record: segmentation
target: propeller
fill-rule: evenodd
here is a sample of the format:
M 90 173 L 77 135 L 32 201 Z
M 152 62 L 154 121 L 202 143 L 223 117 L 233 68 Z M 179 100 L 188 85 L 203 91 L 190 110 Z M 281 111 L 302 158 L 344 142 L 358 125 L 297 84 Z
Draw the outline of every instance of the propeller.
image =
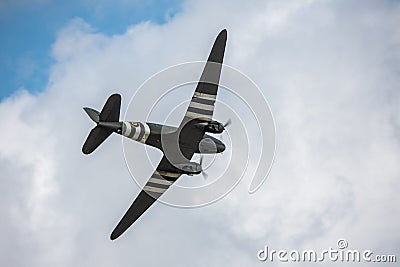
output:
M 203 168 L 203 157 L 205 156 L 201 155 L 200 158 L 199 164 L 200 164 L 202 168 L 202 172 L 201 172 L 203 176 L 204 179 L 207 179 L 208 177 L 208 175 Z
M 227 126 L 231 125 L 232 121 L 233 120 L 229 119 L 223 124 L 224 130 Z M 222 133 L 221 137 L 221 141 L 224 141 L 224 137 L 222 136 L 224 136 Z
M 231 121 L 233 120 L 229 119 L 228 120 L 224 125 L 223 123 L 224 128 L 228 126 L 233 122 Z

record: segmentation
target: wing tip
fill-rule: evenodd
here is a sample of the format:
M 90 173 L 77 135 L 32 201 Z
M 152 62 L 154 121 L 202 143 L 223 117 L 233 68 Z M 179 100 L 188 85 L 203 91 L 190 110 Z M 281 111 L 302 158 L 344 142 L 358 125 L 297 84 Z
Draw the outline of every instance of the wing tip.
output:
M 218 35 L 217 39 L 222 39 L 226 41 L 227 37 L 227 29 L 224 28 Z
M 118 237 L 121 235 L 114 232 L 116 231 L 113 231 L 110 236 L 110 240 L 114 240 L 118 238 Z
M 85 155 L 87 155 L 91 153 L 92 152 L 88 151 L 86 147 L 84 145 L 82 148 L 82 153 Z

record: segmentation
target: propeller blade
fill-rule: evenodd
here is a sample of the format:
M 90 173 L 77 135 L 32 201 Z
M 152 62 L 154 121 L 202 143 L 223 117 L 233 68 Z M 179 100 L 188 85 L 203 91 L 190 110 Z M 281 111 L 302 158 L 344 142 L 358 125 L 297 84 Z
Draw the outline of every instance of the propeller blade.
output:
M 226 121 L 224 125 L 223 123 L 224 131 L 226 127 L 230 125 L 231 125 L 232 121 L 231 119 L 228 119 L 227 123 Z M 225 140 L 224 139 L 223 135 L 224 136 L 222 133 L 221 137 L 221 141 Z
M 226 127 L 228 126 L 232 123 L 231 119 L 227 119 L 229 120 L 222 126 Z
M 204 171 L 206 170 L 203 170 L 203 160 L 204 156 L 202 155 L 201 154 L 199 164 L 201 165 L 202 169 L 202 174 L 204 179 L 206 180 L 208 178 L 208 174 Z

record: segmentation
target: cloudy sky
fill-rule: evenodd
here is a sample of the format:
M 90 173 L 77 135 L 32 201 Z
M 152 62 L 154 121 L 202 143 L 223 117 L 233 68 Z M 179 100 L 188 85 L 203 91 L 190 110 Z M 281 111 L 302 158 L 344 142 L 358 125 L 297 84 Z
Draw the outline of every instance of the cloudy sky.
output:
M 256 253 L 267 244 L 272 250 L 312 249 L 319 251 L 335 246 L 338 238 L 345 238 L 351 249 L 370 249 L 376 254 L 395 254 L 400 259 L 400 193 L 400 92 L 400 3 L 396 1 L 168 1 L 155 2 L 91 0 L 62 2 L 49 0 L 21 1 L 2 0 L 0 4 L 0 122 L 1 127 L 0 152 L 0 266 L 204 266 L 255 266 L 279 264 L 259 261 Z M 116 92 L 122 95 L 122 115 L 126 111 L 129 100 L 143 82 L 156 72 L 174 64 L 205 59 L 216 35 L 223 28 L 229 29 L 225 62 L 246 74 L 256 83 L 270 104 L 276 123 L 276 158 L 268 179 L 255 194 L 247 194 L 251 177 L 246 176 L 230 194 L 212 205 L 194 209 L 180 209 L 157 203 L 121 238 L 110 242 L 109 235 L 140 189 L 131 178 L 124 159 L 121 138 L 113 136 L 92 155 L 83 156 L 81 147 L 92 125 L 82 109 L 85 105 L 100 109 L 107 97 Z M 129 120 L 144 120 L 145 114 L 126 114 Z M 231 132 L 241 128 L 232 124 Z

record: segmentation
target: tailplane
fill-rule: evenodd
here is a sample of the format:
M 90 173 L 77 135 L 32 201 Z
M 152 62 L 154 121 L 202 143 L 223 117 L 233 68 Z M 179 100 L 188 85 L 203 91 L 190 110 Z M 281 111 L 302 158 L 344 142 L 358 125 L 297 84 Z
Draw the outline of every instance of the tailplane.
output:
M 118 94 L 112 94 L 108 99 L 105 104 L 103 108 L 100 112 L 90 108 L 84 108 L 85 111 L 92 120 L 97 124 L 95 128 L 92 129 L 87 138 L 82 148 L 82 152 L 85 154 L 90 154 L 114 132 L 121 133 L 122 127 L 121 123 L 119 121 L 121 101 L 121 96 Z

